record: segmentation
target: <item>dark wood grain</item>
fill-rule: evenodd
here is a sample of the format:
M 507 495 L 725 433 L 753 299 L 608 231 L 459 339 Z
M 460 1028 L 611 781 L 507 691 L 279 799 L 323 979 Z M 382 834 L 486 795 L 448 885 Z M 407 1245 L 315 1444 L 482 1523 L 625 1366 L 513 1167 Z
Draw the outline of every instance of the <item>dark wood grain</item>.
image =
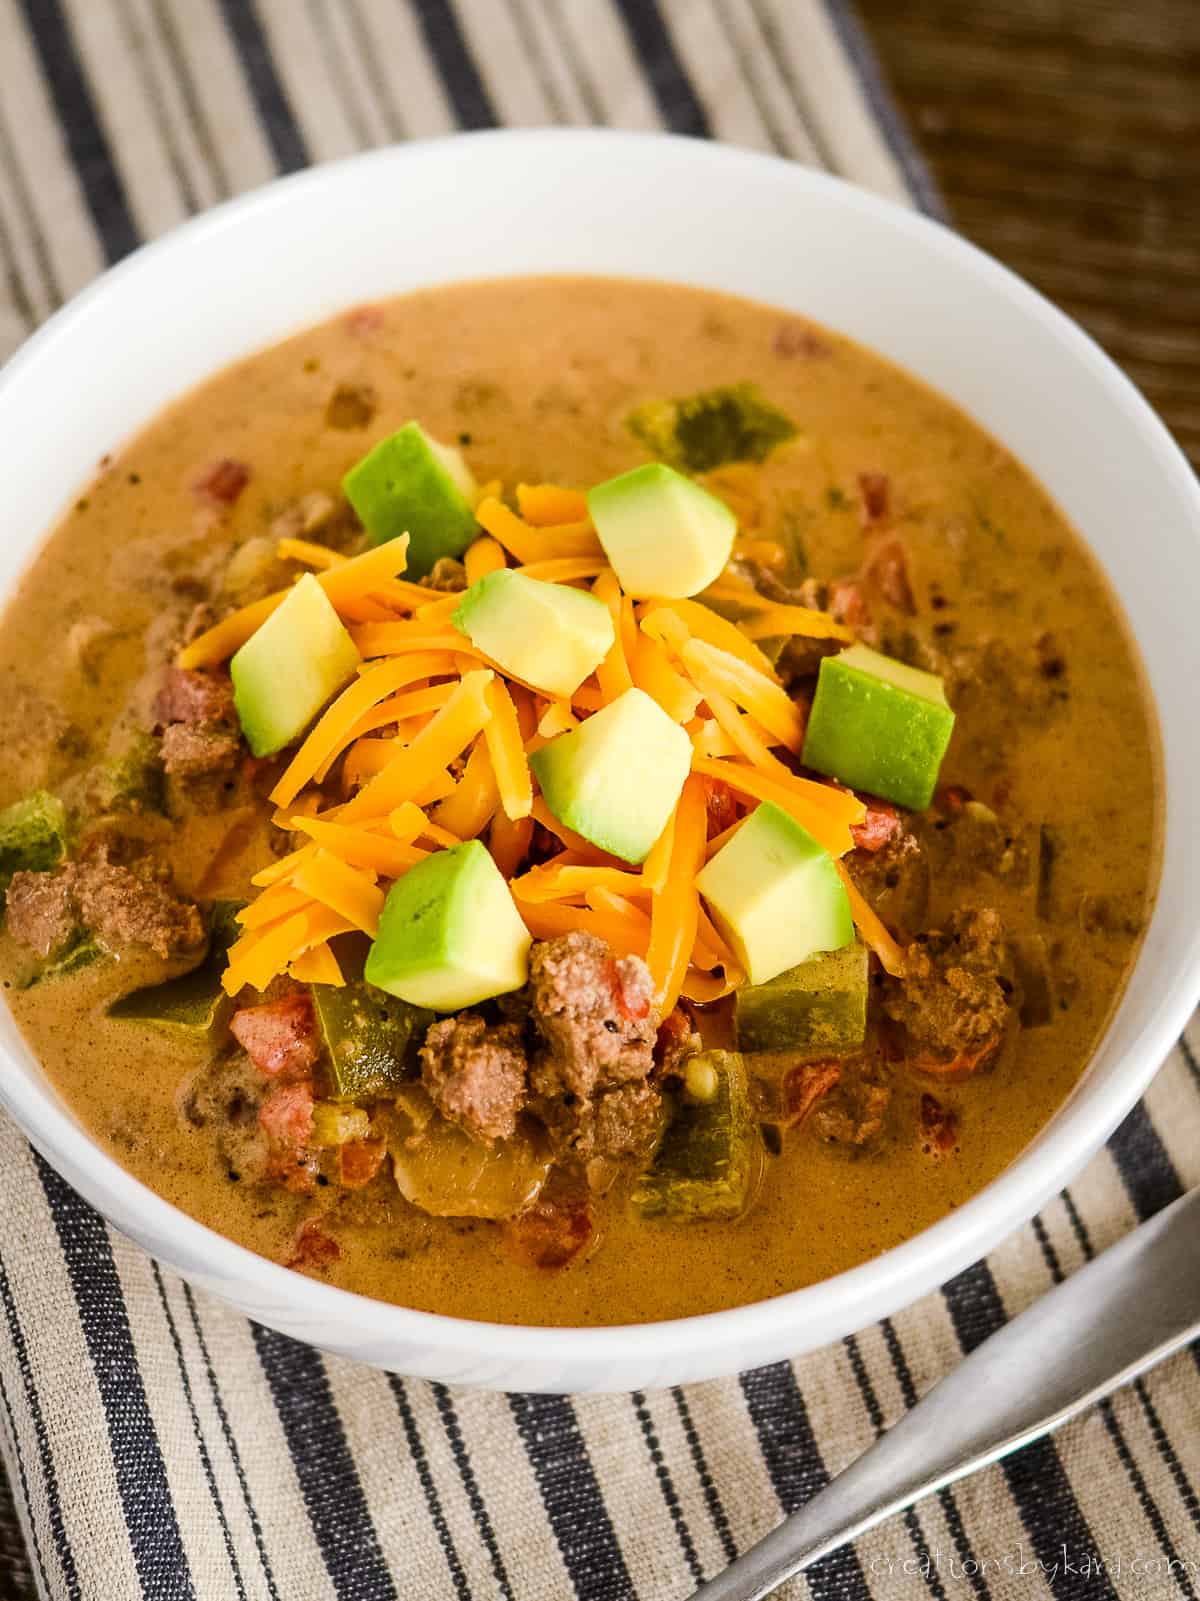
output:
M 954 221 L 965 234 L 1022 274 L 1084 325 L 1144 391 L 1196 464 L 1200 465 L 1200 2 L 1189 0 L 859 0 L 859 7 L 900 105 L 943 191 Z

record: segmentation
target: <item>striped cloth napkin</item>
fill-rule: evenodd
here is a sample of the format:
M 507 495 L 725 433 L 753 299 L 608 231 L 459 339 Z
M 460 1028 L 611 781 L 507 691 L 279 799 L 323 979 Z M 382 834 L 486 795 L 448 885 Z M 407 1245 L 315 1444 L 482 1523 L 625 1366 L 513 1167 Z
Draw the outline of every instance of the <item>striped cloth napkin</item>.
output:
M 935 1295 L 821 1353 L 724 1380 L 654 1394 L 576 1399 L 457 1391 L 354 1367 L 254 1325 L 166 1272 L 117 1235 L 31 1152 L 15 1126 L 0 1122 L 0 1438 L 39 1594 L 57 1601 L 355 1601 L 681 1598 L 823 1485 L 962 1356 L 1052 1284 L 1200 1178 L 1200 1066 L 1185 1040 L 1107 1150 L 1032 1224 Z M 106 264 L 192 212 L 286 170 L 386 141 L 500 123 L 599 123 L 709 135 L 826 166 L 932 212 L 939 201 L 881 87 L 868 47 L 840 0 L 0 0 L 0 357 Z M 1061 1433 L 890 1522 L 815 1568 L 788 1593 L 840 1601 L 1022 1597 L 1196 1597 L 1200 1584 L 1200 1375 L 1186 1353 Z

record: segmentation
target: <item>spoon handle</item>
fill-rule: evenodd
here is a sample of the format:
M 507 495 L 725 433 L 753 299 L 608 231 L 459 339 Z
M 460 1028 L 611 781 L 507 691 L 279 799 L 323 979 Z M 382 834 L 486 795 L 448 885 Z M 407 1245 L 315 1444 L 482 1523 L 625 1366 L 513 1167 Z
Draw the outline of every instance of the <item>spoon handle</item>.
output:
M 899 1510 L 1042 1436 L 1200 1335 L 1200 1192 L 1186 1194 L 1066 1280 L 984 1342 L 873 1445 L 805 1505 L 696 1592 L 691 1601 L 759 1601 L 787 1579 Z

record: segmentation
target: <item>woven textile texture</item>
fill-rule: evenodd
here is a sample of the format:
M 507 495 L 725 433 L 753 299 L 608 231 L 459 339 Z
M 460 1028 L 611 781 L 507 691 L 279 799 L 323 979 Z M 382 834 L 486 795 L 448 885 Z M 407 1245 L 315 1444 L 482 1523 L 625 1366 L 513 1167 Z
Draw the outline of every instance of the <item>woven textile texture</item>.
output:
M 326 1359 L 202 1297 L 118 1236 L 0 1121 L 0 1439 L 42 1594 L 54 1601 L 453 1601 L 492 1596 L 512 1601 L 664 1601 L 683 1596 L 818 1489 L 971 1348 L 1063 1276 L 1200 1178 L 1200 1066 L 1185 1040 L 1107 1149 L 1039 1218 L 937 1294 L 821 1353 L 726 1380 L 658 1393 L 578 1399 L 452 1391 Z M 828 167 L 891 197 L 937 212 L 939 201 L 885 94 L 854 17 L 830 0 L 0 0 L 0 359 L 103 267 L 188 215 L 283 172 L 375 144 L 499 124 L 592 123 L 711 136 Z M 1187 1352 L 1061 1433 L 884 1525 L 789 1588 L 818 1601 L 1190 1597 L 1200 1588 L 1200 1373 Z

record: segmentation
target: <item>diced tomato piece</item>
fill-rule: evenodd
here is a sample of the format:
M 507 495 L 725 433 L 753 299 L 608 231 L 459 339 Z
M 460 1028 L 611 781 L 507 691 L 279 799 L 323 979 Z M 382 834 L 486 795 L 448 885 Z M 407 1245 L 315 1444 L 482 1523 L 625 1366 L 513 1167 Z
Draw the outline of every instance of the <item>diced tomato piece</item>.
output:
M 693 1022 L 688 1013 L 679 1005 L 661 1022 L 656 1038 L 654 1057 L 657 1066 L 665 1073 L 675 1072 L 691 1049 Z
M 264 1101 L 259 1110 L 259 1124 L 271 1138 L 289 1147 L 298 1149 L 306 1147 L 312 1135 L 314 1098 L 310 1082 L 278 1085 Z
M 956 1082 L 967 1078 L 989 1065 L 997 1053 L 1003 1040 L 1003 1033 L 998 1033 L 977 1046 L 963 1049 L 948 1059 L 942 1059 L 926 1053 L 908 1056 L 907 1063 L 910 1069 L 946 1082 Z
M 387 1150 L 384 1140 L 359 1139 L 338 1147 L 337 1154 L 337 1180 L 346 1189 L 358 1189 L 364 1187 L 378 1174 Z
M 304 1150 L 277 1145 L 270 1152 L 261 1175 L 262 1182 L 269 1184 L 276 1184 L 290 1192 L 308 1195 L 314 1193 L 319 1167 L 318 1157 Z
M 941 788 L 936 791 L 934 799 L 935 806 L 950 812 L 959 812 L 973 797 L 970 791 L 958 784 Z
M 230 1030 L 259 1070 L 268 1077 L 294 1079 L 307 1075 L 318 1060 L 318 1051 L 315 1020 L 310 996 L 303 991 L 282 999 L 235 1012 L 230 1024 Z
M 829 611 L 835 618 L 857 634 L 861 634 L 872 627 L 872 618 L 869 606 L 863 594 L 861 585 L 853 579 L 834 580 L 830 586 Z
M 579 1255 L 592 1237 L 593 1227 L 589 1203 L 584 1195 L 561 1199 L 541 1198 L 529 1209 L 518 1217 L 501 1224 L 504 1245 L 511 1257 L 521 1265 L 548 1271 L 561 1270 Z
M 935 1097 L 928 1093 L 923 1093 L 920 1100 L 919 1121 L 921 1139 L 926 1149 L 932 1152 L 944 1153 L 954 1148 L 958 1141 L 959 1115 L 945 1106 Z
M 788 1070 L 784 1078 L 783 1093 L 783 1106 L 787 1128 L 796 1128 L 802 1124 L 823 1096 L 839 1082 L 842 1070 L 841 1063 L 834 1059 L 800 1063 Z
M 872 852 L 882 849 L 902 828 L 902 821 L 895 807 L 884 801 L 868 797 L 863 799 L 867 809 L 863 823 L 851 826 L 851 834 L 856 848 Z
M 197 495 L 221 505 L 230 506 L 234 504 L 250 480 L 250 468 L 241 462 L 230 458 L 224 458 L 210 465 L 194 483 L 193 487 Z
M 703 781 L 704 785 L 707 817 L 707 838 L 713 839 L 737 822 L 737 803 L 733 791 L 722 780 L 706 777 Z
M 887 474 L 875 470 L 857 474 L 862 506 L 862 520 L 865 527 L 876 526 L 888 518 L 890 507 L 890 480 Z
M 300 1225 L 293 1244 L 293 1254 L 286 1264 L 289 1268 L 301 1270 L 324 1267 L 339 1259 L 341 1254 L 338 1242 L 327 1233 L 318 1219 L 310 1218 Z
M 607 965 L 607 976 L 616 1009 L 627 1021 L 639 1021 L 648 1016 L 653 998 L 652 990 L 646 982 L 644 970 L 636 965 L 610 959 Z

